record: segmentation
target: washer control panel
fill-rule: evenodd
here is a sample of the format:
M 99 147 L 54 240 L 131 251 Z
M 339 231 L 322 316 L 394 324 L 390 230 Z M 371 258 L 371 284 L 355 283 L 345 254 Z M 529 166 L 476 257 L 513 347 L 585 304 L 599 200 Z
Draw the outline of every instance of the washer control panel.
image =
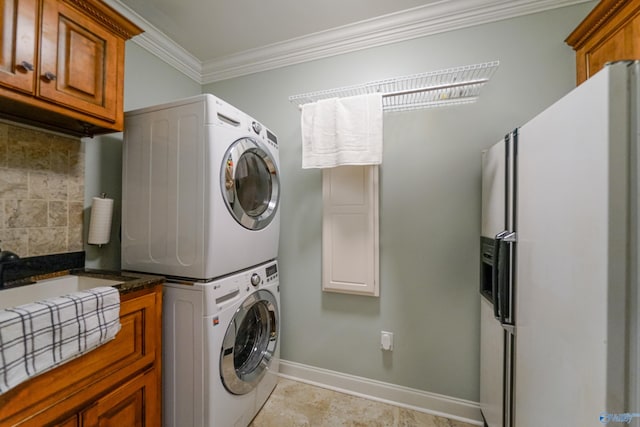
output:
M 255 267 L 215 280 L 207 282 L 186 282 L 183 284 L 170 284 L 173 286 L 184 287 L 185 284 L 202 288 L 205 293 L 203 315 L 214 315 L 239 301 L 243 301 L 247 296 L 261 289 L 266 288 L 274 294 L 280 293 L 279 284 L 279 274 L 277 261 L 273 260 L 260 266 Z

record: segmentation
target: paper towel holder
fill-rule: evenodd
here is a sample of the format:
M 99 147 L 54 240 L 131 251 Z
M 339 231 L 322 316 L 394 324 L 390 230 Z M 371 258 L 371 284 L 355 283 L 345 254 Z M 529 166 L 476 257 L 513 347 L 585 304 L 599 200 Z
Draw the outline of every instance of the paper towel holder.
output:
M 108 199 L 106 193 L 102 192 L 100 197 L 93 197 L 92 202 L 91 214 L 89 224 L 89 231 L 87 241 L 88 244 L 96 245 L 100 247 L 104 244 L 109 243 L 111 231 L 111 226 L 113 210 L 113 199 Z

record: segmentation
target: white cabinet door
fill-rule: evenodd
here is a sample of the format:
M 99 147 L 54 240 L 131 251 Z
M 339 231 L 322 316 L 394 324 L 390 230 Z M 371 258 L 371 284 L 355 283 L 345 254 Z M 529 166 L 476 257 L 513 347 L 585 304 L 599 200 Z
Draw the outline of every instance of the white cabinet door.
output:
M 378 219 L 378 166 L 342 166 L 323 170 L 323 280 L 323 290 L 346 293 L 379 296 L 379 266 Z

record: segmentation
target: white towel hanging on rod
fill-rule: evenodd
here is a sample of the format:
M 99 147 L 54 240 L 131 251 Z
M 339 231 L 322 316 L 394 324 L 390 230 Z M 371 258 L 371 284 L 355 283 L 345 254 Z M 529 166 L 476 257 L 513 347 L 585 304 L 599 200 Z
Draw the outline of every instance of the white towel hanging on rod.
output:
M 366 94 L 340 99 L 334 98 L 320 101 L 316 103 L 305 105 L 301 117 L 302 143 L 302 168 L 329 168 L 346 165 L 376 165 L 381 163 L 382 159 L 383 125 L 381 99 L 381 94 Z

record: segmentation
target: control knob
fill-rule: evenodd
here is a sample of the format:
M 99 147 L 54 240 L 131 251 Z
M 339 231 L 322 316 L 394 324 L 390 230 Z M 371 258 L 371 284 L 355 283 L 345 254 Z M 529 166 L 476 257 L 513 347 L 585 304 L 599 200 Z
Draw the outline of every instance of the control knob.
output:
M 255 287 L 259 285 L 261 281 L 261 280 L 260 276 L 256 273 L 252 274 L 252 275 L 250 280 L 252 285 Z
M 256 134 L 260 134 L 262 127 L 260 123 L 254 121 L 253 123 L 252 121 L 252 127 L 254 131 Z

